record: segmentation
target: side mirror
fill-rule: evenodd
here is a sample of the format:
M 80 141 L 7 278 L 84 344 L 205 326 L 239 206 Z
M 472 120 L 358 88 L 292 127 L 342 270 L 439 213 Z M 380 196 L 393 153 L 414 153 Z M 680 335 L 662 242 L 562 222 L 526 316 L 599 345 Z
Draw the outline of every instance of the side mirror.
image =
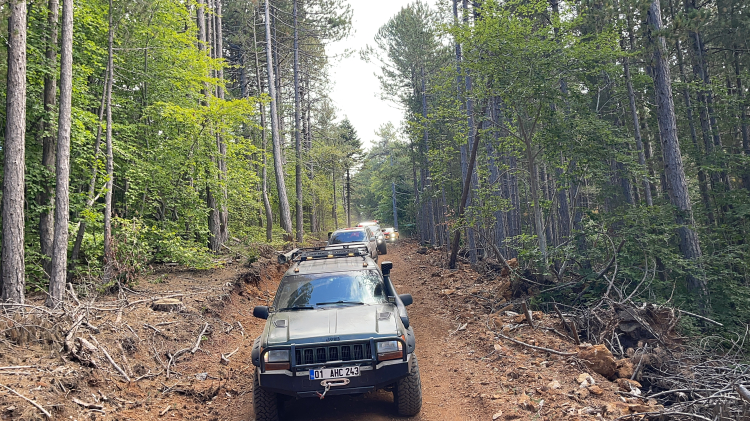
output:
M 381 270 L 384 275 L 389 275 L 393 267 L 393 263 L 389 261 L 385 261 L 381 263 Z
M 376 237 L 375 236 L 371 236 L 373 237 L 370 237 L 369 241 L 376 241 Z
M 269 308 L 266 306 L 255 306 L 253 310 L 253 316 L 257 318 L 264 319 L 268 319 L 269 313 Z
M 328 239 L 330 240 L 332 233 L 333 232 L 328 232 L 327 235 Z
M 404 306 L 408 306 L 412 304 L 413 304 L 413 298 L 411 294 L 401 294 L 400 293 L 399 298 L 402 302 Z

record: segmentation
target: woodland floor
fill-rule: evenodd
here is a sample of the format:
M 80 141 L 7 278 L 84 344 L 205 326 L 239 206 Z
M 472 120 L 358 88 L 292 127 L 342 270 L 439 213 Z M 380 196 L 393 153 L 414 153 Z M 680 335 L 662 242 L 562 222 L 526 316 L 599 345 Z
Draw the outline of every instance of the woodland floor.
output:
M 272 298 L 284 269 L 267 259 L 248 267 L 236 261 L 213 271 L 185 271 L 166 267 L 141 280 L 130 292 L 98 298 L 94 301 L 67 302 L 66 316 L 51 325 L 41 316 L 38 322 L 16 322 L 16 327 L 27 331 L 26 338 L 11 337 L 0 344 L 0 382 L 44 407 L 56 419 L 87 420 L 253 420 L 251 345 L 262 329 L 264 321 L 252 318 L 252 306 L 267 304 Z M 507 294 L 507 279 L 482 277 L 467 267 L 453 271 L 441 268 L 442 254 L 436 251 L 419 254 L 417 245 L 407 241 L 389 246 L 389 254 L 380 258 L 394 262 L 392 277 L 399 293 L 412 293 L 415 302 L 408 310 L 417 340 L 424 403 L 422 411 L 414 420 L 504 420 L 615 419 L 629 410 L 615 393 L 618 385 L 589 370 L 577 359 L 537 351 L 496 338 L 493 332 L 501 330 L 521 341 L 561 351 L 575 351 L 574 343 L 553 333 L 514 322 L 514 315 L 504 315 L 487 306 L 488 297 Z M 357 397 L 336 397 L 291 401 L 286 404 L 284 420 L 398 420 L 390 393 L 381 391 Z M 0 419 L 44 419 L 39 409 L 0 386 Z M 82 314 L 89 325 L 81 324 L 70 337 L 84 339 L 98 348 L 88 353 L 66 351 L 61 345 L 74 320 Z M 182 312 L 170 313 L 151 310 L 151 298 L 178 295 L 185 308 Z M 169 357 L 184 348 L 192 348 L 207 322 L 209 327 L 196 353 L 185 352 L 169 366 Z M 581 373 L 589 373 L 600 388 L 595 395 L 579 387 Z M 539 324 L 563 331 L 559 318 L 538 314 Z M 126 381 L 101 351 L 105 350 L 132 381 Z M 42 305 L 43 296 L 29 298 L 30 305 Z M 220 356 L 237 350 L 224 366 Z M 13 323 L 7 319 L 5 328 L 12 329 Z

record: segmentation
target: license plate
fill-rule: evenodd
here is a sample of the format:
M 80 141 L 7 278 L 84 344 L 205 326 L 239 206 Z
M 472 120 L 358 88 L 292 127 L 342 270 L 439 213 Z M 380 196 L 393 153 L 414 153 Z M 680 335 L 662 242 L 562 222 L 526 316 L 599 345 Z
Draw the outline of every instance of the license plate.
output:
M 318 380 L 338 378 L 353 377 L 360 376 L 360 367 L 356 366 L 350 367 L 338 367 L 334 368 L 314 369 L 309 370 L 309 376 L 310 380 Z

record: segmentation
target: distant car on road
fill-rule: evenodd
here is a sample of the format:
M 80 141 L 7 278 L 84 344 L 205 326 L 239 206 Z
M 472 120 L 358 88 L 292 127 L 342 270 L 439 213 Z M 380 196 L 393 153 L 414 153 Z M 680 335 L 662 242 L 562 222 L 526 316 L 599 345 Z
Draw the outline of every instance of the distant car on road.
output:
M 371 221 L 365 221 L 358 224 L 357 227 L 368 227 L 376 233 L 378 241 L 378 253 L 381 255 L 387 255 L 387 246 L 384 235 L 381 231 L 381 229 L 377 220 L 373 220 Z
M 326 249 L 331 250 L 346 248 L 365 248 L 372 259 L 378 261 L 379 249 L 378 235 L 369 227 L 356 227 L 354 228 L 346 228 L 334 231 L 330 235 Z
M 394 228 L 382 228 L 381 231 L 383 234 L 385 240 L 388 241 L 395 241 L 400 238 L 399 237 L 399 231 Z

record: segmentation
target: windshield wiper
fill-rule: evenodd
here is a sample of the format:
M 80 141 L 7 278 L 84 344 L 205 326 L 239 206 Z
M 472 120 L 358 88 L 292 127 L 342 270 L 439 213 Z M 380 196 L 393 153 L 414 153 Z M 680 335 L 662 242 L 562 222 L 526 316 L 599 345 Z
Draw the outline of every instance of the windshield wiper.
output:
M 311 306 L 291 306 L 293 307 L 289 307 L 278 310 L 280 311 L 284 311 L 288 310 L 292 311 L 297 310 L 310 310 L 315 308 Z
M 354 301 L 350 301 L 338 300 L 340 301 L 326 302 L 322 302 L 316 303 L 316 305 L 320 305 L 339 304 L 345 304 L 360 305 L 364 305 L 364 303 L 362 302 Z

